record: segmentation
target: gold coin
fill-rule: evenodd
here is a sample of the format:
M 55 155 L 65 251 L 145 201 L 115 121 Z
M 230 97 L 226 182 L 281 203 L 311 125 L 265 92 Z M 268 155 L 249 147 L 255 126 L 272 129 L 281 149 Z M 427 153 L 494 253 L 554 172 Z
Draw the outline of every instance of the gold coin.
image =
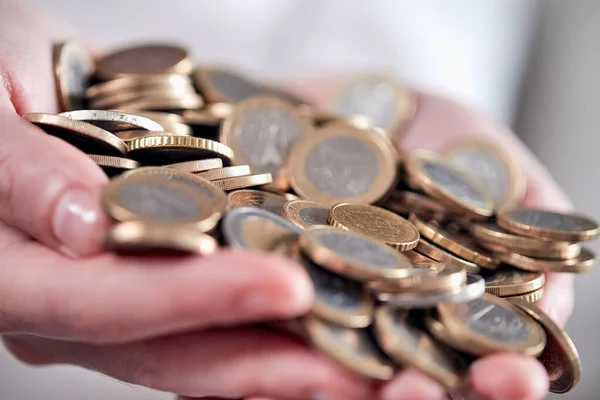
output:
M 179 95 L 173 95 L 148 98 L 144 98 L 116 104 L 114 108 L 136 110 L 160 111 L 173 110 L 181 110 L 196 109 L 202 107 L 203 103 L 203 99 L 199 96 L 195 94 L 188 94 L 183 96 Z
M 149 98 L 173 97 L 182 96 L 195 96 L 196 94 L 192 86 L 185 89 L 175 89 L 168 87 L 162 87 L 149 87 L 138 89 L 122 90 L 109 96 L 98 97 L 90 101 L 90 107 L 96 109 L 106 109 L 113 108 L 125 103 L 148 99 Z
M 561 260 L 551 259 L 538 259 L 516 254 L 509 254 L 497 253 L 496 257 L 503 262 L 524 270 L 536 272 L 552 272 L 575 273 L 582 273 L 591 271 L 596 261 L 596 256 L 590 249 L 583 248 L 580 255 L 574 258 Z
M 268 96 L 255 96 L 244 100 L 237 104 L 230 115 L 226 118 L 221 127 L 220 134 L 220 141 L 232 148 L 236 155 L 236 164 L 249 164 L 253 171 L 261 173 L 270 173 L 273 177 L 274 187 L 284 190 L 290 186 L 283 171 L 284 163 L 294 145 L 303 138 L 313 136 L 313 129 L 297 112 L 292 105 L 276 97 Z
M 390 380 L 394 374 L 394 364 L 383 356 L 369 333 L 363 329 L 344 328 L 311 316 L 306 316 L 301 320 L 308 339 L 315 347 L 355 373 L 368 378 L 379 380 Z
M 494 252 L 508 254 L 514 253 L 529 257 L 547 259 L 567 259 L 579 257 L 583 248 L 582 243 L 555 242 L 561 244 L 566 244 L 566 246 L 539 250 L 534 250 L 517 247 L 512 247 L 510 248 L 480 240 L 479 243 L 484 247 Z
M 408 219 L 418 230 L 422 236 L 448 251 L 458 256 L 467 261 L 473 262 L 481 267 L 492 269 L 497 268 L 497 264 L 490 254 L 488 254 L 487 250 L 480 247 L 476 242 L 472 240 L 470 236 L 465 235 L 445 229 L 435 222 L 427 223 L 421 220 L 412 213 Z
M 137 130 L 127 130 L 118 132 L 114 134 L 126 143 L 132 142 L 137 139 L 148 137 L 161 136 L 190 136 L 188 135 L 178 135 L 173 132 L 165 131 L 159 131 Z
M 102 79 L 107 80 L 128 75 L 162 74 L 171 73 L 186 75 L 192 72 L 193 64 L 185 49 L 175 46 L 167 44 L 146 44 L 122 49 L 109 54 L 102 58 L 97 62 L 97 74 Z
M 208 159 L 196 160 L 184 162 L 165 165 L 164 167 L 171 168 L 184 172 L 195 173 L 217 168 L 223 168 L 223 161 L 218 158 Z
M 108 96 L 112 96 L 120 91 L 125 90 L 138 89 L 150 87 L 166 87 L 176 89 L 186 89 L 192 86 L 192 82 L 188 76 L 177 74 L 145 74 L 143 75 L 128 75 L 115 79 L 95 84 L 87 89 L 86 94 L 89 98 L 96 98 Z
M 524 300 L 530 303 L 534 303 L 542 299 L 544 294 L 544 287 L 539 289 L 532 292 L 517 295 L 509 296 L 503 296 L 503 298 L 508 299 L 519 299 Z
M 327 123 L 340 120 L 340 117 L 328 111 L 313 105 L 305 104 L 297 105 L 297 109 L 300 115 L 301 115 L 310 121 L 310 123 L 317 126 L 321 126 Z
M 405 87 L 401 85 L 392 77 L 380 74 L 361 74 L 343 83 L 335 92 L 328 106 L 328 110 L 340 116 L 349 117 L 361 115 L 370 119 L 373 126 L 379 127 L 390 133 L 399 133 L 413 117 L 416 111 L 416 101 L 414 95 Z
M 116 175 L 122 172 L 122 171 L 134 169 L 140 166 L 137 161 L 121 157 L 117 157 L 100 155 L 96 155 L 90 154 L 89 157 L 98 165 L 103 168 L 106 174 L 111 177 Z
M 434 266 L 417 268 L 412 268 L 407 276 L 399 278 L 373 281 L 367 284 L 367 288 L 372 291 L 378 293 L 424 292 L 450 292 L 455 291 L 465 284 L 467 275 L 464 269 L 458 267 L 441 265 L 438 267 Z
M 150 119 L 133 114 L 129 114 L 110 110 L 74 110 L 76 111 L 64 112 L 58 115 L 74 120 L 83 121 L 97 126 L 111 132 L 116 132 L 126 130 L 134 130 L 139 129 L 151 131 L 163 131 L 164 129 L 160 124 Z
M 234 156 L 232 149 L 221 143 L 201 138 L 182 136 L 165 135 L 135 139 L 129 145 L 128 157 L 135 159 L 146 165 L 160 165 L 169 164 L 177 162 L 194 161 L 200 159 L 213 158 L 217 157 L 223 160 L 224 164 L 230 163 Z
M 342 203 L 336 205 L 330 209 L 328 221 L 331 225 L 359 233 L 363 234 L 386 243 L 398 250 L 403 251 L 409 250 L 416 247 L 419 242 L 419 232 L 412 224 L 403 218 L 387 210 L 374 206 L 366 204 L 348 203 Z
M 191 125 L 212 126 L 218 127 L 224 119 L 217 117 L 210 112 L 210 110 L 205 108 L 200 110 L 185 110 L 182 114 L 184 118 L 186 123 Z
M 195 85 L 209 103 L 217 103 L 221 102 L 230 103 L 236 103 L 242 101 L 247 98 L 260 95 L 265 93 L 266 89 L 261 85 L 244 76 L 229 69 L 221 67 L 213 67 L 203 66 L 196 69 L 192 75 Z
M 196 175 L 211 181 L 214 180 L 229 178 L 245 176 L 251 173 L 250 167 L 247 165 L 239 165 L 237 166 L 233 166 L 213 169 L 201 172 L 196 173 Z
M 545 282 L 545 277 L 544 273 L 528 272 L 510 269 L 502 269 L 493 272 L 493 273 L 484 277 L 486 285 L 486 292 L 501 297 L 519 295 L 521 294 L 535 291 L 543 287 Z
M 379 241 L 363 235 L 337 228 L 326 226 L 311 226 L 300 237 L 300 245 L 305 254 L 315 263 L 333 272 L 349 278 L 361 281 L 366 281 L 376 279 L 387 279 L 400 278 L 408 276 L 412 267 L 411 262 L 397 251 Z
M 413 213 L 417 215 L 429 215 L 443 217 L 447 212 L 446 208 L 439 202 L 431 198 L 418 193 L 404 190 L 397 190 L 391 193 L 385 204 L 386 208 L 398 213 L 406 215 Z
M 465 303 L 442 303 L 437 306 L 438 319 L 430 314 L 426 320 L 430 332 L 439 340 L 456 349 L 472 355 L 479 356 L 497 352 L 508 352 L 519 353 L 530 356 L 538 356 L 543 350 L 546 343 L 546 336 L 542 327 L 524 312 L 507 301 L 489 294 L 484 294 L 481 298 Z
M 480 267 L 474 263 L 463 259 L 443 250 L 443 249 L 421 237 L 418 244 L 415 249 L 418 252 L 432 259 L 448 266 L 456 266 L 465 269 L 467 272 L 476 274 L 480 272 Z
M 407 157 L 404 165 L 410 183 L 419 189 L 443 203 L 448 207 L 472 219 L 482 219 L 491 216 L 494 212 L 495 203 L 492 196 L 487 191 L 471 178 L 442 160 L 440 156 L 428 151 L 421 150 L 411 152 Z
M 568 334 L 553 321 L 549 316 L 536 306 L 525 301 L 519 300 L 509 300 L 512 304 L 518 307 L 539 323 L 545 330 L 547 337 L 547 344 L 543 352 L 538 358 L 547 370 L 550 381 L 550 391 L 554 393 L 565 393 L 571 390 L 579 383 L 582 373 L 581 361 L 576 348 Z
M 405 256 L 411 261 L 414 266 L 419 267 L 439 267 L 440 269 L 443 267 L 441 263 L 423 255 L 413 250 L 409 250 L 401 253 Z
M 323 204 L 318 202 L 299 199 L 297 200 L 288 201 L 283 208 L 282 215 L 288 220 L 300 228 L 305 229 L 314 225 L 328 225 L 329 208 Z
M 113 251 L 135 252 L 146 251 L 156 252 L 165 251 L 172 251 L 202 255 L 206 256 L 212 254 L 218 250 L 218 245 L 215 239 L 203 232 L 188 225 L 166 225 L 136 221 L 120 222 L 112 226 L 104 238 L 104 248 Z
M 461 390 L 465 384 L 464 380 L 467 370 L 466 364 L 459 355 L 444 347 L 439 343 L 405 310 L 399 310 L 388 307 L 380 307 L 375 314 L 374 333 L 383 351 L 395 361 L 405 368 L 414 368 L 429 376 L 449 390 Z
M 84 108 L 86 96 L 85 92 L 95 69 L 94 59 L 81 43 L 73 40 L 66 40 L 53 46 L 53 64 L 56 88 L 58 94 L 59 106 L 62 111 L 67 111 Z
M 294 191 L 303 198 L 321 202 L 329 206 L 342 202 L 373 203 L 381 199 L 390 191 L 396 180 L 398 155 L 387 139 L 377 135 L 366 135 L 363 130 L 349 127 L 343 128 L 337 125 L 321 128 L 317 133 L 298 142 L 291 151 L 287 164 L 287 170 L 290 176 L 290 183 Z
M 231 207 L 252 207 L 262 209 L 273 213 L 279 215 L 282 213 L 283 206 L 287 201 L 284 195 L 258 190 L 243 189 L 231 192 L 227 195 L 228 201 L 228 205 Z
M 82 121 L 72 120 L 63 116 L 48 114 L 36 113 L 23 114 L 23 118 L 44 130 L 48 134 L 55 136 L 71 144 L 86 153 L 114 156 L 123 156 L 127 151 L 127 144 L 111 133 L 94 125 Z
M 267 173 L 257 174 L 249 175 L 238 177 L 219 179 L 211 181 L 213 183 L 222 190 L 226 191 L 230 191 L 250 187 L 266 185 L 272 183 L 272 178 L 271 174 Z
M 600 228 L 596 222 L 584 216 L 576 214 L 568 214 L 538 209 L 518 208 L 500 213 L 497 217 L 497 221 L 500 226 L 510 232 L 526 236 L 550 239 L 551 240 L 573 242 L 586 241 L 596 238 L 600 233 Z
M 442 157 L 459 170 L 472 177 L 492 195 L 499 208 L 506 208 L 521 202 L 525 194 L 526 184 L 525 174 L 522 169 L 503 147 L 496 143 L 483 140 L 469 140 L 455 142 L 441 150 Z

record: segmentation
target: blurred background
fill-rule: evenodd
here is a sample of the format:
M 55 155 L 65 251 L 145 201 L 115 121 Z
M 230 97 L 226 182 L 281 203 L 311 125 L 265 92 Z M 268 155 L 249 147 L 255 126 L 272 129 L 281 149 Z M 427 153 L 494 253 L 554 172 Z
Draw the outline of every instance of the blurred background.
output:
M 102 1 L 28 0 L 34 4 L 55 13 L 108 49 L 132 41 L 158 40 L 179 42 L 187 46 L 198 62 L 231 65 L 252 76 L 278 82 L 299 82 L 310 77 L 356 71 L 386 71 L 411 85 L 448 96 L 483 110 L 512 127 L 549 169 L 571 198 L 577 210 L 600 221 L 600 168 L 597 99 L 600 93 L 600 53 L 595 39 L 600 37 L 600 2 L 593 0 L 564 1 L 560 0 L 422 0 L 418 2 L 399 0 L 218 0 L 108 0 Z M 97 400 L 168 400 L 171 396 L 123 384 L 84 370 L 69 367 L 33 368 L 20 365 L 0 349 L 0 392 L 2 400 L 82 399 Z M 600 366 L 596 329 L 600 328 L 600 308 L 595 304 L 600 272 L 594 272 L 576 279 L 576 310 L 566 328 L 580 351 L 585 374 L 578 388 L 561 398 L 578 399 L 598 399 L 600 381 L 595 377 Z M 598 253 L 600 242 L 592 245 Z

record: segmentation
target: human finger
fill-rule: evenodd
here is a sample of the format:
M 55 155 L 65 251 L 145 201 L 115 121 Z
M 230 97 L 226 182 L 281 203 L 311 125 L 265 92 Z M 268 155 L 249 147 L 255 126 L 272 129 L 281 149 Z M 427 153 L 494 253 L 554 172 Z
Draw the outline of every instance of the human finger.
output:
M 440 400 L 445 399 L 445 392 L 439 384 L 430 378 L 415 370 L 406 370 L 398 373 L 391 382 L 387 383 L 380 392 L 379 398 L 383 400 L 419 400 L 423 399 L 434 400 Z

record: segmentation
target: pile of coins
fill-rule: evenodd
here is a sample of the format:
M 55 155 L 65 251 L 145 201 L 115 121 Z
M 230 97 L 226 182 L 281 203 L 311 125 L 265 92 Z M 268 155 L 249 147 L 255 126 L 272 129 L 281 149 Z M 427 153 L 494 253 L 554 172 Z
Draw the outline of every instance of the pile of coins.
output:
M 424 372 L 452 392 L 464 390 L 467 367 L 474 359 L 500 350 L 538 357 L 549 372 L 551 392 L 567 392 L 579 382 L 581 371 L 579 356 L 569 336 L 532 302 L 542 299 L 546 272 L 579 273 L 591 270 L 596 256 L 582 244 L 599 236 L 599 224 L 581 215 L 519 207 L 527 185 L 521 169 L 498 144 L 475 141 L 456 143 L 438 153 L 422 150 L 406 152 L 397 141 L 416 112 L 414 94 L 390 78 L 375 74 L 361 75 L 341 86 L 324 110 L 274 86 L 260 83 L 226 69 L 194 66 L 184 49 L 170 45 L 150 45 L 123 49 L 95 61 L 78 42 L 69 41 L 55 46 L 55 70 L 62 114 L 35 113 L 22 116 L 48 133 L 69 142 L 91 157 L 112 179 L 103 191 L 103 206 L 115 223 L 103 239 L 106 250 L 125 252 L 165 252 L 210 255 L 222 247 L 273 252 L 296 260 L 310 275 L 316 294 L 311 313 L 292 321 L 272 321 L 268 326 L 297 335 L 353 371 L 376 380 L 389 380 L 397 369 L 407 366 Z

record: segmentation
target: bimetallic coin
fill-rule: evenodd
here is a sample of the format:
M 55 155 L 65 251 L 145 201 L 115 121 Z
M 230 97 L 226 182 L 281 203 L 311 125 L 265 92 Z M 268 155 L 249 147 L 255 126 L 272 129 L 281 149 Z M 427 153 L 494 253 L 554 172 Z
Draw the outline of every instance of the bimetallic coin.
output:
M 262 174 L 255 174 L 238 177 L 227 178 L 221 179 L 217 179 L 212 181 L 215 185 L 225 191 L 229 191 L 251 187 L 267 185 L 273 182 L 272 175 L 269 173 L 264 173 Z
M 527 271 L 542 272 L 584 273 L 591 271 L 596 261 L 596 255 L 590 249 L 583 248 L 580 255 L 574 258 L 561 260 L 551 259 L 538 259 L 516 254 L 509 254 L 497 253 L 495 257 L 505 263 Z
M 146 44 L 122 49 L 107 55 L 97 62 L 97 73 L 101 79 L 107 80 L 129 75 L 163 74 L 172 73 L 187 75 L 192 72 L 193 64 L 189 58 L 186 50 L 182 48 L 168 44 Z
M 98 165 L 104 170 L 106 174 L 110 177 L 114 176 L 122 172 L 127 170 L 131 170 L 139 167 L 139 163 L 137 161 L 121 157 L 117 157 L 100 155 L 96 155 L 90 154 L 89 157 Z
M 379 292 L 375 293 L 376 299 L 386 304 L 405 309 L 426 308 L 433 308 L 442 303 L 463 303 L 475 300 L 482 296 L 485 292 L 485 283 L 482 277 L 468 273 L 466 283 L 455 291 L 429 292 L 407 292 L 387 293 Z
M 91 78 L 94 74 L 95 66 L 93 58 L 83 45 L 72 39 L 53 45 L 53 58 L 55 81 L 58 94 L 59 103 L 61 111 L 68 111 L 84 108 L 86 97 L 86 90 Z
M 405 310 L 399 310 L 384 306 L 379 308 L 375 313 L 374 332 L 378 342 L 386 354 L 405 368 L 414 368 L 424 373 L 443 385 L 447 390 L 461 390 L 464 386 L 464 380 L 467 370 L 466 362 L 455 352 L 438 343 L 424 328 L 420 323 Z
M 218 158 L 213 158 L 209 159 L 196 160 L 179 163 L 170 164 L 163 166 L 165 167 L 175 169 L 184 172 L 195 173 L 217 168 L 223 168 L 223 161 Z
M 381 128 L 387 132 L 396 133 L 414 116 L 416 109 L 416 103 L 412 93 L 391 77 L 379 74 L 369 74 L 358 76 L 342 85 L 336 92 L 328 107 L 331 112 L 346 117 L 352 117 L 358 115 L 364 116 L 370 119 L 373 126 Z
M 55 136 L 76 147 L 82 151 L 89 154 L 96 154 L 121 157 L 127 152 L 127 144 L 111 133 L 94 125 L 81 121 L 72 120 L 68 118 L 57 115 L 38 113 L 23 114 L 23 118 L 44 130 L 48 134 Z
M 442 157 L 455 167 L 467 175 L 471 176 L 491 194 L 499 208 L 505 208 L 519 203 L 524 197 L 526 186 L 526 178 L 521 168 L 509 154 L 501 147 L 493 142 L 480 140 L 471 140 L 452 143 L 441 151 Z
M 410 153 L 405 161 L 405 167 L 408 178 L 412 185 L 447 205 L 447 207 L 463 214 L 467 217 L 475 219 L 481 219 L 489 217 L 494 213 L 495 203 L 492 195 L 471 178 L 450 165 L 434 153 L 421 150 Z
M 207 256 L 212 254 L 218 250 L 218 244 L 214 238 L 188 225 L 166 225 L 136 221 L 129 221 L 116 224 L 111 227 L 104 238 L 103 245 L 106 250 L 137 253 L 146 251 L 153 252 L 177 252 L 195 254 Z
M 243 189 L 231 192 L 227 195 L 228 201 L 228 205 L 235 208 L 240 207 L 252 207 L 257 208 L 271 212 L 277 215 L 281 215 L 284 205 L 287 201 L 284 195 L 259 190 Z
M 409 250 L 416 247 L 419 241 L 419 232 L 411 223 L 396 214 L 381 208 L 367 204 L 349 203 L 342 203 L 336 205 L 330 209 L 328 221 L 331 225 L 366 235 L 373 238 L 381 241 L 401 251 Z
M 534 305 L 522 300 L 510 300 L 511 304 L 515 305 L 535 320 L 544 328 L 547 338 L 547 344 L 543 352 L 538 358 L 547 370 L 550 381 L 550 391 L 554 393 L 565 393 L 573 389 L 580 382 L 582 371 L 581 361 L 575 346 L 568 334 L 561 328 L 546 314 L 541 309 Z
M 232 149 L 225 145 L 211 140 L 201 138 L 182 136 L 174 136 L 164 135 L 137 139 L 129 144 L 129 148 L 128 157 L 135 159 L 146 165 L 160 165 L 185 162 L 217 157 L 223 160 L 223 164 L 229 164 L 234 156 Z
M 448 251 L 455 254 L 463 259 L 474 263 L 484 268 L 493 269 L 497 268 L 497 264 L 487 250 L 481 247 L 469 236 L 441 227 L 438 223 L 434 222 L 426 223 L 411 213 L 409 220 L 418 230 L 422 236 Z
M 390 380 L 394 374 L 394 365 L 381 351 L 367 331 L 363 329 L 344 328 L 308 315 L 302 323 L 308 339 L 314 346 L 352 371 L 368 378 L 379 380 Z
M 412 266 L 410 261 L 399 252 L 381 242 L 367 236 L 328 226 L 314 226 L 308 228 L 300 237 L 300 244 L 303 251 L 313 262 L 331 271 L 355 280 L 366 281 L 375 279 L 398 278 L 409 276 Z
M 544 287 L 539 289 L 532 292 L 517 295 L 509 296 L 503 296 L 504 299 L 519 299 L 524 300 L 530 303 L 534 303 L 537 302 L 543 298 L 544 294 Z
M 445 265 L 449 265 L 456 266 L 460 268 L 464 268 L 468 273 L 480 273 L 480 267 L 475 263 L 465 260 L 450 253 L 433 244 L 421 237 L 418 244 L 415 249 L 416 251 L 441 263 Z
M 293 200 L 286 203 L 283 208 L 282 215 L 287 219 L 299 227 L 303 229 L 316 225 L 328 225 L 329 208 L 323 204 L 318 202 L 307 200 L 297 199 L 299 200 Z
M 373 203 L 384 197 L 395 183 L 398 155 L 387 139 L 377 135 L 365 135 L 364 130 L 336 125 L 322 128 L 317 133 L 298 142 L 293 148 L 287 163 L 287 170 L 290 176 L 290 183 L 294 191 L 303 198 L 321 202 L 329 206 L 343 202 Z
M 489 294 L 485 294 L 481 297 L 468 303 L 442 303 L 437 306 L 438 319 L 427 318 L 426 322 L 431 333 L 439 340 L 456 349 L 472 355 L 479 356 L 502 351 L 519 353 L 531 356 L 538 356 L 542 351 L 546 343 L 546 336 L 541 326 L 525 313 L 507 301 Z
M 117 132 L 125 130 L 135 130 L 164 131 L 164 128 L 156 122 L 150 119 L 136 115 L 109 110 L 75 110 L 77 111 L 64 112 L 58 115 L 74 120 L 83 121 L 97 126 L 110 132 Z
M 445 266 L 440 264 L 439 266 L 423 267 L 418 267 L 410 269 L 408 275 L 400 278 L 380 280 L 375 280 L 367 284 L 367 288 L 375 293 L 391 293 L 412 292 L 416 293 L 425 292 L 444 292 L 453 293 L 459 291 L 462 286 L 466 283 L 467 275 L 464 269 L 453 266 Z
M 221 102 L 230 103 L 238 103 L 250 97 L 261 95 L 265 92 L 265 88 L 261 85 L 252 81 L 248 78 L 225 68 L 209 67 L 198 67 L 192 75 L 195 85 L 209 103 L 217 103 Z
M 586 217 L 576 214 L 568 214 L 538 209 L 520 208 L 500 213 L 497 217 L 497 221 L 500 226 L 510 232 L 522 235 L 561 241 L 576 242 L 590 240 L 599 236 L 600 228 L 596 222 Z
M 313 129 L 297 112 L 293 106 L 275 97 L 263 96 L 256 96 L 242 101 L 236 105 L 232 113 L 223 122 L 220 133 L 220 141 L 232 148 L 236 155 L 236 164 L 248 164 L 254 172 L 273 174 L 274 187 L 286 190 L 289 186 L 286 176 L 282 173 L 282 169 L 292 147 L 302 138 L 313 135 Z
M 213 180 L 229 178 L 238 177 L 248 175 L 251 173 L 250 167 L 247 165 L 239 165 L 237 166 L 233 166 L 213 169 L 206 171 L 196 173 L 196 175 L 208 180 L 212 181 Z
M 492 272 L 492 274 L 485 276 L 486 288 L 486 292 L 501 297 L 518 295 L 538 290 L 544 286 L 545 280 L 545 276 L 543 273 L 527 272 L 511 269 L 503 269 Z

